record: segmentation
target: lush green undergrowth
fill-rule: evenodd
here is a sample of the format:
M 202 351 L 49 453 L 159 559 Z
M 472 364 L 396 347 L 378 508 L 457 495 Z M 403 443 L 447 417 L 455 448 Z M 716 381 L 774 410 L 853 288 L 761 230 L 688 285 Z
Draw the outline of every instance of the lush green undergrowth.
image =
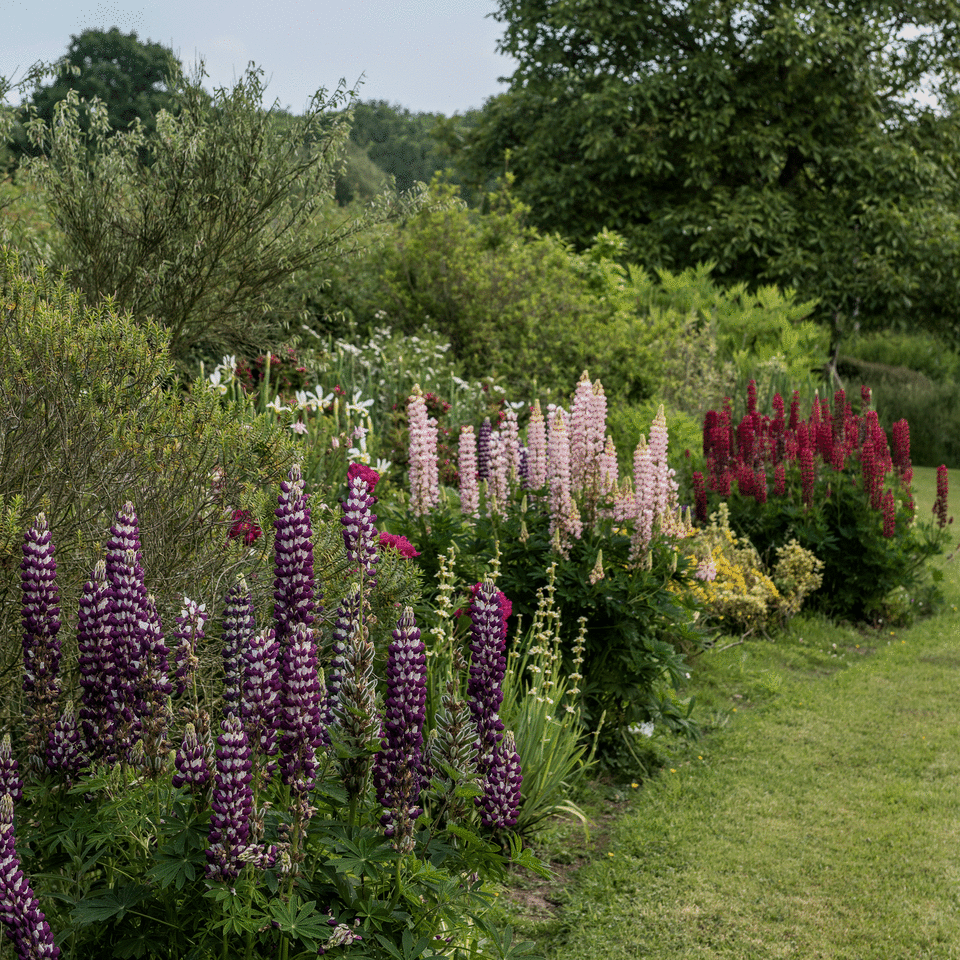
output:
M 801 615 L 775 641 L 722 639 L 696 659 L 692 685 L 707 735 L 693 744 L 652 743 L 649 758 L 662 767 L 650 782 L 595 783 L 581 801 L 595 820 L 589 835 L 578 825 L 557 822 L 541 835 L 539 853 L 551 861 L 563 882 L 519 884 L 502 892 L 503 913 L 523 926 L 549 958 L 751 958 L 908 958 L 960 956 L 956 859 L 960 734 L 956 725 L 952 678 L 960 662 L 955 646 L 960 577 L 956 561 L 942 560 L 946 605 L 938 614 L 907 629 L 840 627 L 819 616 Z M 935 493 L 935 471 L 918 469 L 915 486 L 919 511 L 929 510 Z

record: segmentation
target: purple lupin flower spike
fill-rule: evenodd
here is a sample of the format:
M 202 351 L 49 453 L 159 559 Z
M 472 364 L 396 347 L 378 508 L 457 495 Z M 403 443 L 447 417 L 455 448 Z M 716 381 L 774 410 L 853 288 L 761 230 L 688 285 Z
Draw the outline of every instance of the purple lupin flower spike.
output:
M 204 626 L 208 617 L 203 606 L 184 595 L 182 609 L 177 617 L 173 638 L 173 649 L 175 661 L 173 684 L 173 692 L 176 697 L 182 697 L 187 686 L 191 684 L 199 662 L 196 653 L 199 644 L 205 636 Z
M 133 504 L 128 501 L 116 515 L 110 530 L 110 536 L 105 549 L 107 579 L 114 582 L 124 564 L 127 551 L 133 551 L 135 555 L 134 565 L 142 580 L 143 574 L 143 566 L 138 519 Z
M 423 740 L 422 731 L 426 709 L 426 688 L 427 682 L 426 649 L 416 625 L 412 608 L 408 606 L 403 611 L 389 647 L 386 671 L 387 692 L 384 707 L 383 737 L 380 751 L 374 759 L 374 778 L 378 801 L 387 810 L 381 819 L 387 837 L 396 837 L 398 848 L 407 845 L 412 834 L 413 825 L 422 811 L 418 805 L 424 782 L 422 755 Z
M 478 733 L 478 747 L 481 769 L 485 770 L 489 756 L 502 737 L 503 725 L 499 718 L 499 709 L 503 699 L 502 684 L 506 668 L 504 627 L 501 600 L 492 581 L 484 581 L 478 588 L 469 610 L 472 622 L 470 647 L 471 657 L 467 690 L 468 700 Z
M 115 687 L 111 692 L 116 699 L 110 706 L 115 718 L 112 747 L 108 760 L 126 762 L 134 743 L 142 737 L 141 719 L 146 707 L 139 685 L 140 678 L 145 670 L 147 637 L 151 621 L 141 567 L 137 564 L 135 551 L 127 549 L 122 560 L 113 557 L 114 578 L 111 583 L 113 598 L 111 617 L 111 658 L 115 671 Z M 108 577 L 112 562 L 108 558 L 107 565 Z
M 300 466 L 294 465 L 290 471 L 288 481 L 282 482 L 275 517 L 275 542 L 274 619 L 277 639 L 283 649 L 298 622 L 310 627 L 314 622 L 316 604 L 310 517 L 310 510 L 307 504 Z
M 148 596 L 146 600 L 147 621 L 143 636 L 144 670 L 138 682 L 140 690 L 140 727 L 149 769 L 152 774 L 159 773 L 166 765 L 168 753 L 167 746 L 167 732 L 169 724 L 168 699 L 174 689 L 167 672 L 169 650 L 164 642 L 161 624 L 153 596 Z
M 105 561 L 101 560 L 95 566 L 91 580 L 86 583 L 80 599 L 77 632 L 79 678 L 81 698 L 79 721 L 85 745 L 84 750 L 92 760 L 104 757 L 106 744 L 112 743 L 118 699 L 118 666 L 113 659 L 112 627 L 111 623 L 112 593 L 107 578 Z
M 27 746 L 28 754 L 42 767 L 47 739 L 56 719 L 59 684 L 58 675 L 61 653 L 58 635 L 61 624 L 54 547 L 45 515 L 41 512 L 25 536 L 21 566 L 23 639 L 22 644 L 24 669 L 23 688 L 25 694 L 28 725 Z
M 331 660 L 326 679 L 326 689 L 322 712 L 322 719 L 325 730 L 325 743 L 330 743 L 326 731 L 335 721 L 334 706 L 338 699 L 345 665 L 344 656 L 347 644 L 355 632 L 360 628 L 361 596 L 358 589 L 351 594 L 344 596 L 338 605 L 331 636 Z
M 6 733 L 0 741 L 0 795 L 9 795 L 15 802 L 20 800 L 22 796 L 22 780 L 19 774 L 19 766 L 13 755 L 10 734 Z
M 358 474 L 348 477 L 348 498 L 342 503 L 343 513 L 341 520 L 347 556 L 351 562 L 358 563 L 363 573 L 365 583 L 369 586 L 375 585 L 375 566 L 378 561 L 378 534 L 374 525 L 377 518 L 371 509 L 378 500 L 373 495 L 365 478 Z
M 86 766 L 88 761 L 84 753 L 84 741 L 75 714 L 73 702 L 67 704 L 61 716 L 50 731 L 46 753 L 46 765 L 49 770 L 63 774 L 69 779 L 77 774 Z
M 240 717 L 231 716 L 224 719 L 220 736 L 217 740 L 214 781 L 211 798 L 211 817 L 207 852 L 207 876 L 212 879 L 219 879 L 230 882 L 238 877 L 243 865 L 242 857 L 250 836 L 250 821 L 253 808 L 252 773 L 251 753 Z
M 223 618 L 222 645 L 222 656 L 224 676 L 223 690 L 224 712 L 229 714 L 239 709 L 243 683 L 243 649 L 256 632 L 256 622 L 252 595 L 242 575 L 227 593 Z
M 319 679 L 317 658 L 313 628 L 298 622 L 288 643 L 281 653 L 281 707 L 279 733 L 280 772 L 282 781 L 298 793 L 306 793 L 313 787 L 318 769 L 317 752 L 323 745 L 322 703 L 323 695 Z
M 0 795 L 0 919 L 6 928 L 7 937 L 13 942 L 17 957 L 21 960 L 56 960 L 60 955 L 59 948 L 55 945 L 51 931 L 27 878 L 21 868 L 15 845 L 13 798 L 8 794 Z
M 175 755 L 175 772 L 172 778 L 172 786 L 178 788 L 185 785 L 193 793 L 200 793 L 210 781 L 210 775 L 205 748 L 197 736 L 195 726 L 189 722 L 185 728 L 183 740 Z
M 281 676 L 280 671 L 280 649 L 273 629 L 269 628 L 248 638 L 242 650 L 242 680 L 240 712 L 251 746 L 263 757 L 270 757 L 276 754 L 277 746 L 276 740 L 280 719 Z
M 482 783 L 483 795 L 477 798 L 481 819 L 486 826 L 497 829 L 516 826 L 521 796 L 522 773 L 513 733 L 508 730 L 503 736 L 502 741 L 494 748 L 488 769 Z

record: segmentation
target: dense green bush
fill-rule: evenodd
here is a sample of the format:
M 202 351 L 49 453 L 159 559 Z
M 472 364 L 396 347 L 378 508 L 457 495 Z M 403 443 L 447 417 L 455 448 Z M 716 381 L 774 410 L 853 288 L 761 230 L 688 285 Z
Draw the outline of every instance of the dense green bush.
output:
M 960 355 L 947 343 L 930 333 L 921 331 L 910 333 L 885 331 L 859 335 L 842 342 L 837 364 L 839 374 L 846 380 L 869 385 L 881 424 L 888 430 L 897 420 L 906 419 L 911 427 L 911 458 L 916 465 L 960 467 Z
M 264 541 L 247 545 L 227 538 L 235 510 L 246 509 L 263 521 L 268 486 L 282 479 L 293 457 L 293 445 L 271 418 L 251 416 L 241 404 L 222 405 L 216 392 L 198 387 L 187 397 L 176 390 L 165 330 L 154 323 L 137 323 L 108 306 L 84 307 L 80 297 L 41 268 L 35 279 L 24 275 L 17 255 L 0 247 L 0 509 L 3 520 L 0 547 L 0 654 L 5 678 L 19 650 L 18 606 L 20 549 L 25 525 L 43 510 L 58 546 L 58 561 L 68 586 L 63 605 L 66 612 L 76 610 L 76 594 L 98 552 L 108 510 L 128 499 L 140 505 L 144 548 L 151 554 L 148 588 L 173 605 L 181 593 L 208 589 L 240 562 L 263 556 Z M 16 711 L 16 697 L 5 683 L 3 712 Z
M 292 321 L 270 314 L 271 301 L 283 282 L 298 270 L 318 266 L 341 255 L 365 227 L 411 210 L 416 204 L 385 195 L 346 218 L 336 208 L 333 192 L 349 127 L 349 112 L 339 109 L 350 99 L 347 90 L 317 91 L 303 117 L 291 118 L 260 106 L 265 87 L 261 71 L 251 65 L 231 89 L 218 88 L 212 97 L 201 87 L 202 68 L 189 80 L 174 68 L 168 86 L 172 108 L 157 115 L 156 132 L 149 136 L 138 123 L 121 132 L 112 129 L 106 107 L 101 101 L 83 102 L 72 89 L 56 106 L 55 122 L 30 121 L 26 132 L 41 154 L 26 160 L 22 174 L 36 180 L 62 238 L 56 261 L 91 305 L 108 295 L 140 321 L 151 317 L 163 323 L 171 332 L 171 354 L 182 360 L 195 345 L 215 350 L 263 345 L 279 334 L 272 320 Z
M 736 426 L 728 407 L 708 413 L 703 432 L 704 471 L 700 472 L 693 461 L 687 464 L 698 520 L 702 522 L 724 501 L 729 507 L 730 527 L 749 540 L 772 569 L 776 550 L 794 539 L 823 563 L 822 584 L 809 603 L 832 617 L 870 622 L 883 619 L 888 598 L 902 587 L 929 601 L 936 594 L 927 578 L 926 561 L 942 547 L 944 532 L 933 527 L 929 520 L 917 519 L 910 489 L 909 428 L 905 420 L 896 424 L 889 441 L 873 410 L 855 415 L 842 390 L 831 403 L 819 401 L 806 421 L 799 418 L 799 398 L 795 397 L 788 415 L 778 394 L 771 415 L 759 414 L 752 389 L 744 416 Z

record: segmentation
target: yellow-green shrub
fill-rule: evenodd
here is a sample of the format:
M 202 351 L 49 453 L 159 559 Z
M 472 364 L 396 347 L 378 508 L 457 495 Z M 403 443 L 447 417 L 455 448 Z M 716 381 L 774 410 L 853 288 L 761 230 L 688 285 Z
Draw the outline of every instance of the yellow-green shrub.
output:
M 799 612 L 806 597 L 821 585 L 822 562 L 792 539 L 777 550 L 777 561 L 772 571 L 767 570 L 758 553 L 747 538 L 736 536 L 730 528 L 728 504 L 722 503 L 710 519 L 710 524 L 696 533 L 690 544 L 693 555 L 700 561 L 693 593 L 704 605 L 708 615 L 721 623 L 725 631 L 743 633 L 764 632 L 782 624 Z
M 19 566 L 24 531 L 41 510 L 46 514 L 54 541 L 65 621 L 75 617 L 78 590 L 89 574 L 116 510 L 131 500 L 139 516 L 148 587 L 162 603 L 178 604 L 180 594 L 223 593 L 230 585 L 230 569 L 266 558 L 268 536 L 251 545 L 227 537 L 234 509 L 247 509 L 264 525 L 270 521 L 269 486 L 287 474 L 294 453 L 290 439 L 273 418 L 252 415 L 244 404 L 221 405 L 219 394 L 198 384 L 189 396 L 177 390 L 165 332 L 160 326 L 117 314 L 108 303 L 90 308 L 62 282 L 40 268 L 34 277 L 27 275 L 17 254 L 0 246 L 0 677 L 11 678 L 20 647 L 20 595 Z M 0 694 L 6 709 L 13 709 L 6 688 Z M 269 579 L 261 576 L 261 593 Z

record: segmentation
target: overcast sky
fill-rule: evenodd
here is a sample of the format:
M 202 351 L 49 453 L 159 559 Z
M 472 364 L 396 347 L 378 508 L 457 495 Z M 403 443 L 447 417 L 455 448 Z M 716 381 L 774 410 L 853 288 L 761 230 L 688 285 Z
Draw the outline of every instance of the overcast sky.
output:
M 503 27 L 486 15 L 496 9 L 496 0 L 228 0 L 159 0 L 152 3 L 100 2 L 89 0 L 0 0 L 0 75 L 16 82 L 36 60 L 53 61 L 65 55 L 71 36 L 89 29 L 118 29 L 170 47 L 188 68 L 200 54 L 210 75 L 206 87 L 230 86 L 251 60 L 263 68 L 268 82 L 267 97 L 299 114 L 317 87 L 334 88 L 342 77 L 351 87 L 363 75 L 360 99 L 383 99 L 417 112 L 440 112 L 448 115 L 481 106 L 485 99 L 505 89 L 496 78 L 512 73 L 512 61 L 495 53 Z

